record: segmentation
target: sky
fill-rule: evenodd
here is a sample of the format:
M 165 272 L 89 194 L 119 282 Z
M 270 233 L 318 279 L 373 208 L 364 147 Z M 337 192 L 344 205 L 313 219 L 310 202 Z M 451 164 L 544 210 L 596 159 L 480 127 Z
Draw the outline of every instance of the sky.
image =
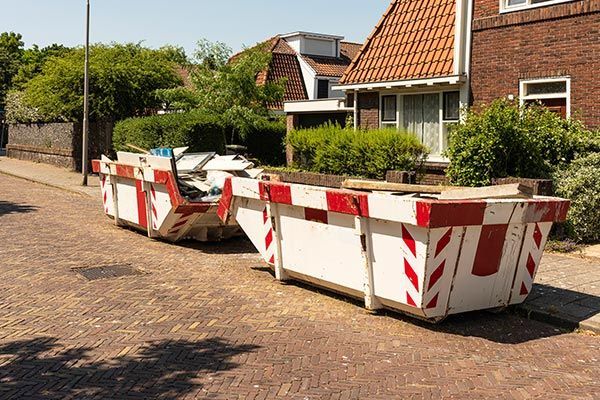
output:
M 301 30 L 345 36 L 348 41 L 363 42 L 370 33 L 391 0 L 215 0 L 90 0 L 92 8 L 91 23 L 91 42 L 142 42 L 146 46 L 156 48 L 166 44 L 182 46 L 190 56 L 198 40 L 204 38 L 225 43 L 235 51 L 264 40 L 277 34 Z M 21 33 L 27 48 L 35 43 L 41 47 L 55 43 L 71 46 L 84 44 L 85 10 L 85 0 L 0 0 L 0 32 L 11 31 Z

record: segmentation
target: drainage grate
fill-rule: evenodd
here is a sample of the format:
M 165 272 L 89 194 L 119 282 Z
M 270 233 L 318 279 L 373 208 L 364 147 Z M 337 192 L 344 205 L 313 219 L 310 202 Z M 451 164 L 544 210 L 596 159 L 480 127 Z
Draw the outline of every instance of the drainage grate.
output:
M 74 268 L 73 271 L 81 275 L 85 278 L 90 281 L 123 277 L 128 276 L 137 276 L 145 274 L 129 264 L 118 264 L 116 265 L 110 265 L 94 267 Z

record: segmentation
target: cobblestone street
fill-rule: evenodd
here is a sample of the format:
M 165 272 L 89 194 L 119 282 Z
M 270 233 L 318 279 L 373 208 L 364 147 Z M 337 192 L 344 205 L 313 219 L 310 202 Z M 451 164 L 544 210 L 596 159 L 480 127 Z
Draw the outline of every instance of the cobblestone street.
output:
M 395 314 L 368 315 L 358 303 L 299 285 L 279 285 L 245 240 L 216 244 L 189 244 L 181 246 L 153 241 L 140 234 L 114 227 L 102 213 L 98 200 L 0 175 L 0 399 L 79 399 L 98 398 L 133 399 L 165 398 L 252 399 L 435 399 L 444 398 L 493 399 L 594 399 L 600 392 L 600 337 L 566 332 L 551 325 L 522 318 L 516 314 L 475 313 L 453 317 L 437 327 Z M 143 271 L 140 275 L 89 281 L 72 269 L 116 264 L 130 265 Z

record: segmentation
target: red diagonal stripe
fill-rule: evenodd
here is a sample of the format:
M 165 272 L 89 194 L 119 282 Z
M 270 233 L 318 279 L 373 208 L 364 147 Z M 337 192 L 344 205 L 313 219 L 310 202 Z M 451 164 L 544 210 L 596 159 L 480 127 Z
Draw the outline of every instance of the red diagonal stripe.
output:
M 405 258 L 404 262 L 405 268 L 405 274 L 416 290 L 419 291 L 419 286 L 418 277 L 416 273 L 408 261 Z
M 267 208 L 265 207 L 263 211 L 263 218 L 265 224 L 268 220 L 269 219 L 268 216 Z
M 529 293 L 529 291 L 526 286 L 524 282 L 523 282 L 521 286 L 520 295 L 523 296 L 528 295 Z
M 416 244 L 414 238 L 406 228 L 404 224 L 402 224 L 402 238 L 404 242 L 415 257 L 416 257 Z
M 273 231 L 271 228 L 265 238 L 266 248 L 267 249 L 269 249 L 273 241 Z
M 416 303 L 415 302 L 412 298 L 408 292 L 406 293 L 407 297 L 407 304 L 411 306 L 416 307 Z
M 428 309 L 432 309 L 437 307 L 437 305 L 439 297 L 439 292 L 428 304 L 426 308 Z
M 536 245 L 538 249 L 540 249 L 543 237 L 543 235 L 538 224 L 536 223 L 534 232 L 533 237 Z
M 437 257 L 447 246 L 450 242 L 452 233 L 452 228 L 450 228 L 439 241 L 437 245 L 436 250 L 435 257 Z
M 443 261 L 441 265 L 433 272 L 430 278 L 428 289 L 429 292 L 444 274 L 445 265 L 445 261 Z
M 533 279 L 535 273 L 536 265 L 536 264 L 531 254 L 528 257 L 527 265 L 526 266 L 530 276 Z

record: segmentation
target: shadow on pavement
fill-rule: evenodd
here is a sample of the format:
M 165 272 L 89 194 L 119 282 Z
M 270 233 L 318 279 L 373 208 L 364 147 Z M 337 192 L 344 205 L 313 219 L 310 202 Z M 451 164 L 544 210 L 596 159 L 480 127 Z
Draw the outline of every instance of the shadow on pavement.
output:
M 391 310 L 379 310 L 372 318 L 385 317 L 390 318 L 407 323 L 419 326 L 425 329 L 436 332 L 467 337 L 476 337 L 503 344 L 516 344 L 564 334 L 569 332 L 548 324 L 528 319 L 513 312 L 513 307 L 501 312 L 479 311 L 450 316 L 442 322 L 435 324 Z M 314 287 L 298 281 L 291 281 L 288 283 L 303 289 L 353 304 L 360 308 L 364 308 L 364 302 L 325 289 Z M 265 273 L 272 273 L 272 271 L 265 269 Z M 254 269 L 263 272 L 259 267 Z
M 544 316 L 544 319 L 555 324 L 571 329 L 575 329 L 579 327 L 579 323 L 594 317 L 600 313 L 600 297 L 590 294 L 543 284 L 535 284 L 532 292 L 522 308 L 527 312 Z
M 22 204 L 19 204 L 0 200 L 0 216 L 13 214 L 30 213 L 36 211 L 39 207 Z
M 219 254 L 228 255 L 257 253 L 257 251 L 248 238 L 244 237 L 238 237 L 218 242 L 201 242 L 189 240 L 177 243 L 178 246 L 200 251 L 207 254 Z
M 136 354 L 119 357 L 106 361 L 97 361 L 98 357 L 90 354 L 93 348 L 60 349 L 64 347 L 54 338 L 43 338 L 26 341 L 14 342 L 0 346 L 0 399 L 16 398 L 54 399 L 75 398 L 115 398 L 141 399 L 158 398 L 173 399 L 199 389 L 203 386 L 196 381 L 201 373 L 212 373 L 235 369 L 239 365 L 229 360 L 234 356 L 255 350 L 259 346 L 247 345 L 233 345 L 221 339 L 209 339 L 198 342 L 182 341 L 170 341 L 154 343 L 140 350 Z

